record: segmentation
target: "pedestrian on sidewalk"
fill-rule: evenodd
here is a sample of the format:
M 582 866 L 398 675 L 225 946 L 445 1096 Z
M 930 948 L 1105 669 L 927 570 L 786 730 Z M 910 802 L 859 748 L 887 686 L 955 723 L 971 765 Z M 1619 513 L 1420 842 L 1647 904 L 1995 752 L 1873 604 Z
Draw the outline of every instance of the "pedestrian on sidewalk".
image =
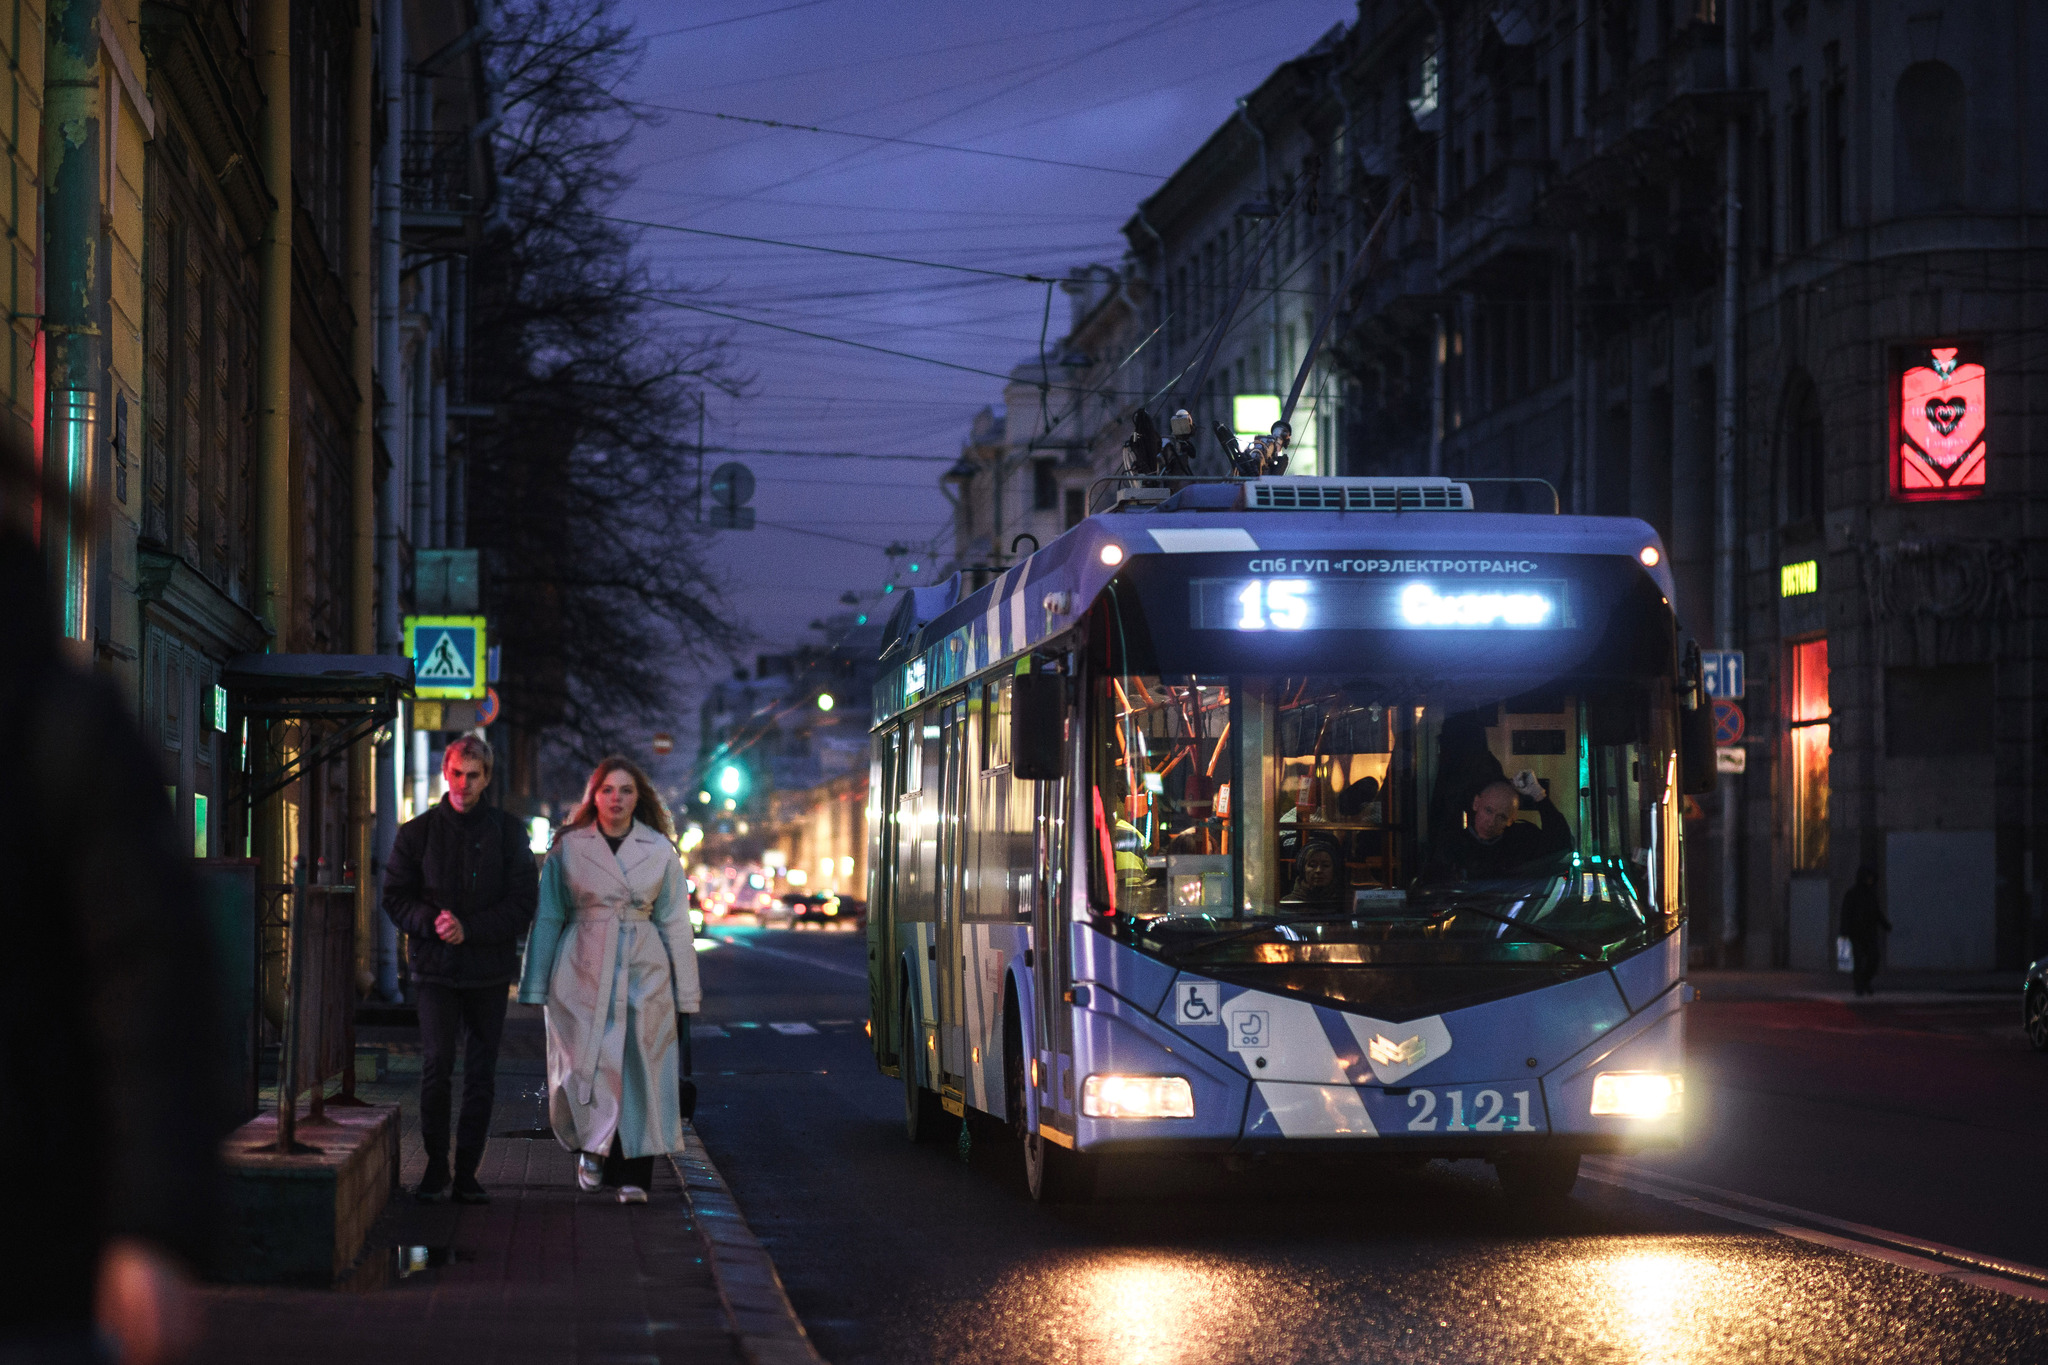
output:
M 386 870 L 383 891 L 384 911 L 408 937 L 408 954 L 422 1038 L 421 1125 L 428 1164 L 415 1196 L 431 1203 L 453 1196 L 458 1202 L 482 1204 L 490 1199 L 477 1177 L 495 1099 L 495 1073 L 511 985 L 518 977 L 518 939 L 534 916 L 538 880 L 525 829 L 512 814 L 482 803 L 494 767 L 491 747 L 479 734 L 464 734 L 448 744 L 443 761 L 444 799 L 399 829 Z M 449 1149 L 452 1078 L 458 1038 L 465 1035 L 464 1082 L 451 1181 Z
M 1840 914 L 1840 933 L 1850 941 L 1853 960 L 1853 987 L 1855 995 L 1866 996 L 1874 993 L 1873 978 L 1879 966 L 1881 941 L 1879 932 L 1891 930 L 1892 926 L 1882 912 L 1876 892 L 1877 877 L 1874 869 L 1866 865 L 1859 869 L 1855 882 L 1845 895 Z
M 619 1162 L 619 1203 L 645 1203 L 656 1156 L 682 1150 L 678 1015 L 698 1012 L 701 998 L 686 887 L 669 815 L 647 776 L 628 759 L 605 758 L 590 776 L 582 801 L 558 834 L 541 876 L 540 907 L 526 955 L 518 999 L 545 1006 L 551 1123 L 558 1140 L 577 1155 L 579 1187 L 593 1193 L 604 1183 L 605 1155 Z

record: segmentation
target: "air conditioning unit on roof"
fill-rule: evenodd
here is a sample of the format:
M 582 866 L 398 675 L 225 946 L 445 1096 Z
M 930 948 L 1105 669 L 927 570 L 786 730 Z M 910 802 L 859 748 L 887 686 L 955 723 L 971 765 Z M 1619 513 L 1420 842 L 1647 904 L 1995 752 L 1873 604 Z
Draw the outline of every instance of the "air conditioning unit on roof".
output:
M 1474 505 L 1469 484 L 1442 477 L 1403 478 L 1276 476 L 1250 482 L 1248 508 L 1257 510 L 1400 511 L 1435 511 L 1472 510 Z

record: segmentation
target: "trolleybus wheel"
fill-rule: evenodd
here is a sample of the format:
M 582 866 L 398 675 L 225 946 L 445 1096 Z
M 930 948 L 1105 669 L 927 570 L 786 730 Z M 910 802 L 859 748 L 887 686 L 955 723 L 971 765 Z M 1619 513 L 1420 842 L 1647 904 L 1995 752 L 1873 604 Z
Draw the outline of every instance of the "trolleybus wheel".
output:
M 2038 988 L 2029 992 L 2026 1000 L 2025 1017 L 2025 1030 L 2033 1050 L 2048 1052 L 2048 991 Z
M 915 1046 L 915 1017 L 906 999 L 901 1013 L 902 1033 L 899 1059 L 904 1087 L 906 1132 L 912 1142 L 934 1142 L 939 1140 L 943 1123 L 946 1116 L 938 1095 L 920 1084 L 917 1077 Z
M 1578 1176 L 1580 1156 L 1577 1152 L 1541 1152 L 1497 1158 L 1493 1163 L 1504 1192 L 1512 1202 L 1528 1205 L 1561 1203 L 1569 1194 Z
M 1005 1062 L 1006 1096 L 1011 1129 L 1024 1151 L 1027 1189 L 1033 1201 L 1043 1203 L 1076 1203 L 1090 1201 L 1095 1191 L 1096 1159 L 1062 1148 L 1031 1127 L 1026 1088 L 1027 1063 L 1023 1054 L 1021 1030 L 1012 996 L 1005 1026 Z

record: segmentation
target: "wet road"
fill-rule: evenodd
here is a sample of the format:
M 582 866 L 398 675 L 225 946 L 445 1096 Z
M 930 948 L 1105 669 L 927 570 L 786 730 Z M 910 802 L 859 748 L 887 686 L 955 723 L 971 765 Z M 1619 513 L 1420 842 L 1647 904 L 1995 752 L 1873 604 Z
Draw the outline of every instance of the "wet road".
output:
M 858 935 L 716 930 L 726 944 L 701 956 L 708 1002 L 696 1054 L 700 1132 L 777 1264 L 820 1351 L 837 1365 L 872 1362 L 1779 1361 L 2048 1361 L 2048 1283 L 2000 1273 L 1994 1258 L 2048 1266 L 2039 1159 L 2048 1069 L 2001 1016 L 1947 1004 L 1858 1010 L 1832 1001 L 1706 1001 L 1693 1014 L 1694 1143 L 1678 1156 L 1589 1168 L 1566 1208 L 1537 1215 L 1511 1209 L 1483 1164 L 1438 1162 L 1416 1173 L 1307 1162 L 1227 1176 L 1213 1162 L 1105 1173 L 1105 1200 L 1082 1208 L 1041 1208 L 1025 1196 L 1020 1151 L 1003 1136 L 977 1133 L 967 1153 L 905 1141 L 899 1083 L 877 1074 L 867 1044 L 863 945 Z

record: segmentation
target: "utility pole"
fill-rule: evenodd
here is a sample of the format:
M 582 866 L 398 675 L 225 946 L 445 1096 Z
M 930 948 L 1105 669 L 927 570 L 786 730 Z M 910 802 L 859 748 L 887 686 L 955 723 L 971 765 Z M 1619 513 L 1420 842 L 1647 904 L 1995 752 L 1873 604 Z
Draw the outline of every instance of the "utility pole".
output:
M 1737 333 L 1740 297 L 1740 205 L 1738 195 L 1740 159 L 1740 117 L 1732 98 L 1740 83 L 1740 50 L 1732 6 L 1724 16 L 1724 81 L 1731 102 L 1724 130 L 1724 235 L 1720 363 L 1717 377 L 1716 544 L 1714 588 L 1714 626 L 1716 646 L 1725 651 L 1738 648 L 1736 555 L 1737 551 Z M 1738 877 L 1739 777 L 1730 773 L 1721 783 L 1720 839 L 1721 965 L 1733 965 L 1741 940 Z

